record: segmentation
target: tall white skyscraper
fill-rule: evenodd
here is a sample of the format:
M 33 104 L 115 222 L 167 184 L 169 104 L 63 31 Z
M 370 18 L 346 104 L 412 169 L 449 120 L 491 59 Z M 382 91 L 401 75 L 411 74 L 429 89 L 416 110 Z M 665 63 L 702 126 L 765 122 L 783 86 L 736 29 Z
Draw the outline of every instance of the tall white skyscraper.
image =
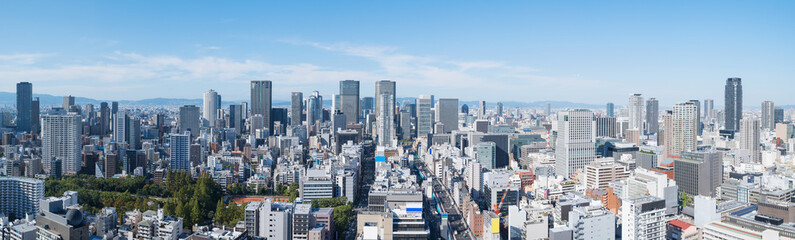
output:
M 761 127 L 764 129 L 770 130 L 774 130 L 775 128 L 775 107 L 774 102 L 770 101 L 764 101 L 763 103 L 762 101 L 761 122 Z
M 741 119 L 740 124 L 740 138 L 739 136 L 740 144 L 740 148 L 749 150 L 753 163 L 761 163 L 760 135 L 760 121 L 752 117 L 749 117 Z
M 379 146 L 386 146 L 391 147 L 396 145 L 394 121 L 394 106 L 390 107 L 390 103 L 393 102 L 393 95 L 389 94 L 382 94 L 377 97 L 381 100 L 377 102 L 383 105 L 377 108 L 380 112 L 377 113 L 377 124 L 378 140 Z
M 214 90 L 210 90 L 204 93 L 203 104 L 203 118 L 208 122 L 207 126 L 212 127 L 216 127 L 215 124 L 217 117 L 217 111 L 219 108 L 217 98 L 218 100 L 218 94 Z
M 433 124 L 433 115 L 431 111 L 432 100 L 432 96 L 428 95 L 421 95 L 416 99 L 417 113 L 417 137 L 424 137 L 428 134 L 432 132 Z
M 185 134 L 172 134 L 170 137 L 169 148 L 170 146 L 170 157 L 169 168 L 172 170 L 189 171 L 191 166 L 190 159 L 190 140 L 189 135 Z
M 436 112 L 436 122 L 442 123 L 444 128 L 442 133 L 449 133 L 454 130 L 458 130 L 459 119 L 458 118 L 458 107 L 459 103 L 457 98 L 440 98 L 435 108 Z
M 639 94 L 632 94 L 629 99 L 629 110 L 628 108 L 629 116 L 629 129 L 634 129 L 643 130 L 643 119 L 644 117 L 643 112 L 644 102 L 643 97 Z
M 666 134 L 665 155 L 670 156 L 679 157 L 683 151 L 692 151 L 696 150 L 697 140 L 698 119 L 697 118 L 697 105 L 693 102 L 686 102 L 674 105 L 673 109 L 671 113 L 670 120 L 666 119 L 666 124 L 665 128 Z M 671 139 L 666 139 L 668 135 Z
M 556 149 L 555 151 L 556 165 L 555 169 L 558 176 L 568 177 L 574 173 L 577 169 L 582 169 L 596 158 L 595 151 L 595 143 L 594 114 L 592 111 L 584 109 L 576 109 L 572 110 L 558 112 L 557 136 Z
M 81 116 L 72 113 L 63 115 L 46 115 L 42 117 L 42 165 L 46 171 L 52 170 L 53 164 L 56 160 L 60 160 L 62 165 L 61 168 L 64 174 L 77 174 L 81 168 L 81 144 L 80 140 L 81 132 Z
M 113 130 L 113 140 L 118 143 L 128 142 L 127 141 L 127 132 L 128 128 L 126 126 L 128 122 L 128 117 L 125 111 L 120 111 L 115 114 L 114 119 L 117 119 L 114 123 Z

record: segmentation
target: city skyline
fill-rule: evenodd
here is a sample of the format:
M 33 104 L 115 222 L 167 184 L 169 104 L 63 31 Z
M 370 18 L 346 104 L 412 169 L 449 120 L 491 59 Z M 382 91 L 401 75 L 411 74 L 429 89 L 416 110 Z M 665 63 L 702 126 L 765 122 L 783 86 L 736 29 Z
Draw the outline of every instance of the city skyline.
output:
M 142 99 L 159 97 L 200 98 L 202 92 L 213 88 L 227 99 L 246 99 L 247 82 L 254 79 L 268 79 L 274 81 L 274 99 L 289 100 L 290 92 L 319 90 L 323 95 L 335 94 L 339 81 L 349 79 L 361 81 L 361 92 L 373 92 L 375 81 L 386 79 L 398 82 L 397 97 L 430 94 L 441 97 L 458 97 L 464 101 L 568 101 L 595 104 L 620 101 L 632 92 L 659 99 L 661 106 L 670 106 L 688 99 L 722 99 L 721 83 L 730 77 L 743 77 L 747 89 L 746 102 L 753 103 L 771 100 L 780 105 L 793 104 L 785 91 L 759 91 L 774 87 L 787 89 L 795 85 L 785 77 L 795 74 L 788 66 L 792 64 L 793 17 L 787 15 L 793 4 L 701 2 L 684 8 L 675 3 L 648 4 L 623 3 L 568 6 L 561 3 L 516 3 L 511 6 L 483 6 L 478 4 L 430 5 L 421 10 L 391 3 L 344 6 L 316 4 L 306 9 L 286 3 L 221 7 L 216 13 L 215 6 L 193 5 L 190 13 L 173 11 L 177 4 L 158 6 L 128 6 L 117 3 L 50 4 L 19 6 L 8 4 L 9 13 L 0 18 L 6 25 L 9 38 L 0 38 L 0 63 L 0 79 L 4 82 L 33 82 L 36 93 L 82 96 L 99 99 Z M 486 14 L 482 19 L 448 14 L 436 15 L 442 9 L 455 10 L 465 16 L 498 7 L 505 12 L 498 16 Z M 315 14 L 313 18 L 304 19 L 288 14 L 299 9 Z M 153 10 L 144 16 L 120 12 L 145 8 Z M 48 17 L 34 18 L 25 14 L 35 10 Z M 272 10 L 267 14 L 245 14 L 257 10 Z M 13 92 L 13 86 L 2 85 L 0 91 Z M 346 14 L 334 14 L 334 9 L 343 7 Z M 55 25 L 47 24 L 56 19 L 69 19 Z M 358 19 L 373 19 L 369 24 Z M 178 28 L 182 34 L 169 33 Z M 44 37 L 59 34 L 58 38 Z M 27 28 L 39 29 L 31 33 Z

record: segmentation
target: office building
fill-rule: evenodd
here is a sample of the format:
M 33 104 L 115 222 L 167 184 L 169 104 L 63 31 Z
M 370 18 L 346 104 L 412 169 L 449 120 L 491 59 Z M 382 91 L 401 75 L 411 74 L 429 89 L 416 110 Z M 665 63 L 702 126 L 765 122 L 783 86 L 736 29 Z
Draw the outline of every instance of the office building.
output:
M 251 80 L 251 115 L 259 115 L 263 116 L 264 124 L 268 128 L 270 133 L 273 133 L 273 123 L 271 118 L 272 100 L 272 82 L 268 80 Z
M 36 134 L 40 134 L 41 129 L 40 108 L 40 101 L 39 97 L 35 97 L 31 104 L 31 131 Z
M 323 99 L 321 95 L 320 95 L 318 91 L 313 91 L 312 96 L 311 94 L 307 100 L 306 113 L 306 120 L 308 126 L 315 126 L 319 122 L 323 122 Z
M 629 125 L 628 129 L 634 129 L 643 130 L 643 118 L 644 120 L 643 111 L 643 107 L 644 103 L 643 97 L 639 94 L 634 94 L 630 96 L 628 108 L 629 112 Z
M 32 124 L 32 84 L 28 82 L 21 82 L 16 84 L 16 103 L 17 117 L 16 126 L 17 131 L 24 132 L 30 132 Z
M 497 102 L 496 107 L 496 116 L 499 117 L 503 116 L 503 103 L 501 102 Z
M 269 199 L 267 199 L 258 207 L 258 222 L 257 231 L 249 233 L 250 236 L 256 236 L 268 239 L 292 239 L 292 212 L 293 214 L 292 204 L 287 203 L 273 202 Z M 247 219 L 247 226 L 248 224 L 248 217 Z
M 482 167 L 488 169 L 492 169 L 496 168 L 496 144 L 493 142 L 481 142 L 475 146 L 476 158 Z
M 6 176 L 0 176 L 0 191 L 4 192 L 0 196 L 0 214 L 8 217 L 13 220 L 14 219 L 24 218 L 28 215 L 33 215 L 39 212 L 39 200 L 44 199 L 45 186 L 43 180 L 31 178 Z
M 179 122 L 178 131 L 181 133 L 190 132 L 190 139 L 194 138 L 200 134 L 200 122 L 199 107 L 192 105 L 186 105 L 179 108 Z
M 486 102 L 484 101 L 479 101 L 479 106 L 477 114 L 478 119 L 485 119 L 486 117 Z
M 393 139 L 395 138 L 395 128 L 394 124 L 395 120 L 396 82 L 387 80 L 383 80 L 375 82 L 375 108 L 377 129 L 376 132 L 380 146 L 393 146 L 395 143 Z
M 782 108 L 776 107 L 774 110 L 774 122 L 777 123 L 775 124 L 784 122 L 784 111 Z
M 627 199 L 623 201 L 621 206 L 622 236 L 623 239 L 648 239 L 661 240 L 665 239 L 666 232 L 665 201 L 659 198 L 651 196 L 643 196 L 643 197 Z
M 218 99 L 220 96 L 212 89 L 204 93 L 203 100 L 203 110 L 202 108 L 203 113 L 204 125 L 213 128 L 219 126 L 215 126 L 216 122 L 218 109 L 220 109 L 220 105 L 218 105 Z
M 107 134 L 110 128 L 110 109 L 107 102 L 101 102 L 100 105 L 100 135 L 104 135 Z
M 609 117 L 615 117 L 614 114 L 614 104 L 611 102 L 610 102 L 606 104 L 606 115 Z
M 82 132 L 81 116 L 74 114 L 68 114 L 66 115 L 47 115 L 43 116 L 42 128 L 42 162 L 45 171 L 51 171 L 53 168 L 52 164 L 59 160 L 61 163 L 60 169 L 66 174 L 77 174 L 81 168 L 81 143 L 80 139 Z
M 416 129 L 418 137 L 427 137 L 428 134 L 433 132 L 432 131 L 434 119 L 433 118 L 433 114 L 431 110 L 432 100 L 432 96 L 428 95 L 421 95 L 416 99 L 417 113 L 417 120 Z
M 170 146 L 170 157 L 169 168 L 173 170 L 189 171 L 191 167 L 190 156 L 190 140 L 189 135 L 185 134 L 172 134 L 170 137 L 169 148 Z
M 74 105 L 75 105 L 75 97 L 70 95 L 68 96 L 64 96 L 63 99 L 62 108 L 67 111 L 69 111 L 70 107 Z
M 714 100 L 712 99 L 705 99 L 703 105 L 702 115 L 704 118 L 705 122 L 709 122 L 715 117 L 713 111 L 714 113 Z
M 342 112 L 346 117 L 347 124 L 359 123 L 360 113 L 360 82 L 355 80 L 345 80 L 340 82 L 340 101 L 339 105 Z
M 557 137 L 555 153 L 556 163 L 555 171 L 558 176 L 569 177 L 578 170 L 583 168 L 595 159 L 595 152 L 594 121 L 594 114 L 590 110 L 582 109 L 574 109 L 576 110 L 563 111 L 558 113 Z
M 740 120 L 739 139 L 740 144 L 740 149 L 745 149 L 749 151 L 751 155 L 752 163 L 761 163 L 761 157 L 760 132 L 760 121 L 752 117 L 744 118 L 745 119 Z
M 742 117 L 743 112 L 742 109 L 743 104 L 742 97 L 743 99 L 742 89 L 741 78 L 728 78 L 726 82 L 725 89 L 725 99 L 724 122 L 725 120 L 724 129 L 729 130 L 735 131 L 739 130 L 739 122 Z
M 614 117 L 596 117 L 596 137 L 608 137 L 615 138 L 616 136 L 616 118 Z
M 775 109 L 774 102 L 770 101 L 764 101 L 763 103 L 762 101 L 761 118 L 761 125 L 762 129 L 769 130 L 774 130 L 775 128 Z
M 435 109 L 436 110 L 435 117 L 437 122 L 442 124 L 443 128 L 443 132 L 437 132 L 437 134 L 450 133 L 455 130 L 458 130 L 458 126 L 459 122 L 458 117 L 458 110 L 457 112 L 459 102 L 457 98 L 440 98 L 437 105 Z
M 607 159 L 598 159 L 585 166 L 583 172 L 585 176 L 583 181 L 586 188 L 593 189 L 601 189 L 603 190 L 607 188 L 610 182 L 625 179 L 629 177 L 630 173 L 626 166 L 617 163 L 609 158 Z
M 298 126 L 302 124 L 303 106 L 303 93 L 301 92 L 292 92 L 291 94 L 290 123 L 291 126 Z
M 656 98 L 651 98 L 646 101 L 646 113 L 645 117 L 646 121 L 646 133 L 650 135 L 656 134 L 659 130 L 659 112 L 658 110 L 659 102 Z
M 241 134 L 245 128 L 245 113 L 242 104 L 229 104 L 229 109 L 228 128 L 234 128 L 237 134 Z
M 600 206 L 589 206 L 585 207 L 575 207 L 569 212 L 568 225 L 572 230 L 572 239 L 580 240 L 615 239 L 615 228 L 616 217 L 614 213 Z
M 674 179 L 680 190 L 692 196 L 698 195 L 716 197 L 717 193 L 716 188 L 721 185 L 723 177 L 722 157 L 722 153 L 718 152 L 683 152 L 681 158 L 674 160 Z

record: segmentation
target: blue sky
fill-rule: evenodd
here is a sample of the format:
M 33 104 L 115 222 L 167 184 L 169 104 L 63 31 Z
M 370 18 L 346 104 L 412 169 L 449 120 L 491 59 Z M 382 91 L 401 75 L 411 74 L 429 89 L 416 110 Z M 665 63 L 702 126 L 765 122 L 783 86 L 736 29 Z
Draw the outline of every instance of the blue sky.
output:
M 54 2 L 20 1 L 3 3 L 0 8 L 0 91 L 14 91 L 14 82 L 23 81 L 34 82 L 34 92 L 61 95 L 69 94 L 100 99 L 140 99 L 157 97 L 200 98 L 205 90 L 214 89 L 229 100 L 248 98 L 248 81 L 254 79 L 274 80 L 274 98 L 288 100 L 290 92 L 319 90 L 324 95 L 338 93 L 338 80 L 353 79 L 362 81 L 362 96 L 372 96 L 374 81 L 384 79 L 398 80 L 398 95 L 402 97 L 428 94 L 465 100 L 526 101 L 558 100 L 588 103 L 615 102 L 623 106 L 632 92 L 658 98 L 664 106 L 690 99 L 715 99 L 716 105 L 722 105 L 724 79 L 736 76 L 744 79 L 745 105 L 757 105 L 764 100 L 772 100 L 779 104 L 795 104 L 790 94 L 795 85 L 795 2 L 789 1 L 566 1 L 431 1 L 278 1 L 266 2 L 140 1 Z

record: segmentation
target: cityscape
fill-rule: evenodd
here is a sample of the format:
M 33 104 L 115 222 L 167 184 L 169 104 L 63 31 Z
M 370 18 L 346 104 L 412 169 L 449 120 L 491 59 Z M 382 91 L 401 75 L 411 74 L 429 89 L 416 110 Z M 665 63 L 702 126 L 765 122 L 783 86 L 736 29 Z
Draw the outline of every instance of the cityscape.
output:
M 0 22 L 24 21 L 7 31 L 20 39 L 0 38 L 0 85 L 0 240 L 377 240 L 516 240 L 653 239 L 762 240 L 795 239 L 795 103 L 791 95 L 795 48 L 795 3 L 693 4 L 692 9 L 718 9 L 716 13 L 695 14 L 672 2 L 659 5 L 628 3 L 598 7 L 607 12 L 589 11 L 590 5 L 533 2 L 456 6 L 441 4 L 253 3 L 230 7 L 199 3 L 181 11 L 185 3 L 166 3 L 84 3 L 8 3 L 8 16 L 0 16 Z M 584 56 L 563 62 L 551 55 L 571 57 L 575 49 L 560 50 L 561 39 L 546 24 L 569 29 L 608 47 L 616 56 Z M 498 32 L 500 39 L 514 36 L 512 25 L 543 33 L 517 36 L 538 41 L 485 40 L 494 36 L 476 36 L 456 42 L 434 42 L 445 38 Z M 361 35 L 375 25 L 374 35 L 427 30 L 390 41 L 371 38 L 334 40 L 340 34 Z M 741 48 L 742 67 L 703 53 Z M 765 39 L 752 37 L 700 45 L 704 41 L 739 31 L 758 31 Z M 414 13 L 418 19 L 363 22 L 357 17 Z M 636 64 L 654 64 L 658 55 L 667 57 L 662 76 Z M 484 14 L 493 30 L 463 19 L 459 14 Z M 85 29 L 85 33 L 64 33 L 63 39 L 34 39 L 37 34 Z M 724 24 L 713 22 L 721 13 L 752 12 Z M 632 36 L 686 40 L 665 43 L 665 39 L 634 46 Z M 650 24 L 661 29 L 681 27 L 680 31 L 647 32 L 634 24 Z M 683 19 L 666 21 L 653 7 L 669 10 Z M 320 19 L 349 6 L 354 16 Z M 534 13 L 546 16 L 564 14 L 558 20 L 539 24 Z M 572 23 L 561 20 L 573 12 L 587 13 Z M 32 10 L 51 15 L 37 19 L 21 16 Z M 334 33 L 315 31 L 328 24 L 340 24 Z M 402 43 L 403 48 L 371 44 L 378 41 Z M 665 51 L 683 51 L 690 53 L 675 59 Z M 296 19 L 321 14 L 306 25 Z M 713 30 L 694 35 L 693 25 Z M 622 19 L 621 23 L 597 18 L 586 22 L 592 16 Z M 638 51 L 653 55 L 629 60 Z M 611 36 L 613 29 L 624 29 L 624 36 Z M 237 16 L 258 12 L 266 16 Z M 322 34 L 329 38 L 306 40 Z

